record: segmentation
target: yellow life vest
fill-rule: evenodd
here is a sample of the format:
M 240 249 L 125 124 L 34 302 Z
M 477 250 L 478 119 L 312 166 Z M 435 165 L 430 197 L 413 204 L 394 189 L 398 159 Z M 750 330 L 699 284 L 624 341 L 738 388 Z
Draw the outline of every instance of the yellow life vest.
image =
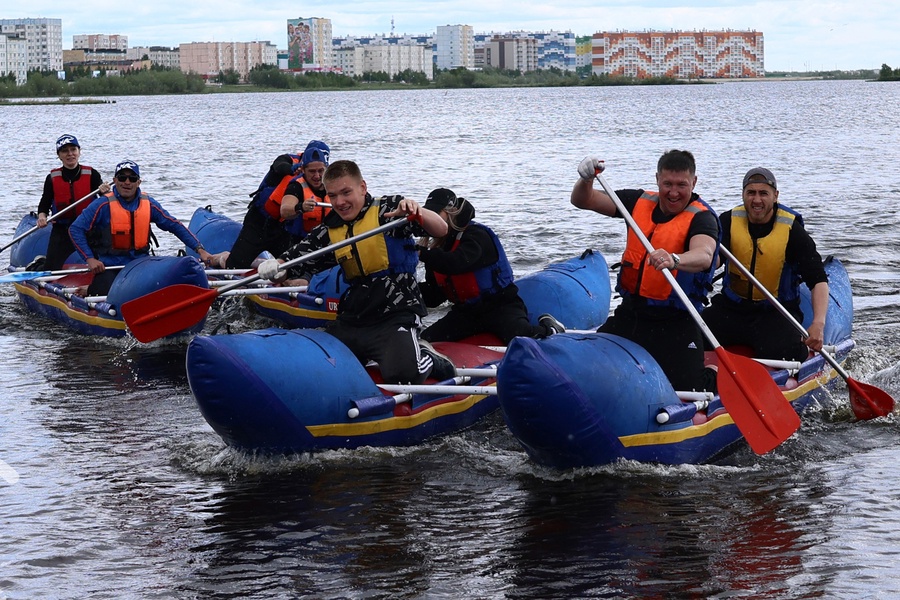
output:
M 390 267 L 389 254 L 385 234 L 371 236 L 351 245 L 337 249 L 334 253 L 336 260 L 341 267 L 347 280 L 384 271 Z M 329 239 L 333 244 L 374 229 L 381 224 L 379 220 L 380 199 L 375 199 L 365 212 L 362 217 L 350 223 L 344 223 L 341 227 L 328 227 Z
M 749 223 L 746 210 L 742 205 L 732 209 L 730 233 L 730 248 L 733 255 L 774 295 L 778 296 L 779 288 L 785 263 L 786 251 L 790 232 L 796 216 L 792 213 L 779 207 L 776 212 L 775 221 L 771 233 L 754 241 L 749 232 Z M 760 291 L 729 261 L 728 277 L 730 290 L 740 298 L 756 301 L 765 299 L 765 295 Z

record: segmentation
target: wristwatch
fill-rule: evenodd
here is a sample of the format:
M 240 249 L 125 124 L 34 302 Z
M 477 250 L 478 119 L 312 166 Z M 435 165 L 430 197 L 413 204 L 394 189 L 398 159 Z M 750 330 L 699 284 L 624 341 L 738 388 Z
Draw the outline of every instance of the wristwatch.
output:
M 679 265 L 681 260 L 678 254 L 672 253 L 671 252 L 671 256 L 674 264 L 672 268 L 677 268 Z

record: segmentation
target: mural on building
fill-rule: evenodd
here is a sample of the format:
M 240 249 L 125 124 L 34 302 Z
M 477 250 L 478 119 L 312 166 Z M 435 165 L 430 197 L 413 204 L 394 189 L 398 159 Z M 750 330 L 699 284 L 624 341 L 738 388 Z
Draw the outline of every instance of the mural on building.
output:
M 287 21 L 288 33 L 288 69 L 302 69 L 305 65 L 313 64 L 313 42 L 311 30 L 312 19 L 291 19 Z

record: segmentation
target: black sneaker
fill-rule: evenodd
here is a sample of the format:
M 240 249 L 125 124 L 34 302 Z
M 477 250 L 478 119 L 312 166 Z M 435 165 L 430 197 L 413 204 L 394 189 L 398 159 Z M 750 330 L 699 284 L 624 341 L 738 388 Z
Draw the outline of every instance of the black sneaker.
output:
M 565 333 L 566 329 L 565 326 L 549 313 L 544 313 L 538 319 L 538 323 L 550 331 L 549 335 L 561 333 Z
M 421 339 L 419 341 L 423 354 L 430 356 L 433 362 L 433 367 L 429 376 L 439 381 L 443 381 L 457 376 L 456 368 L 450 359 L 433 348 L 428 341 Z
M 42 271 L 45 263 L 46 255 L 37 255 L 25 268 L 26 271 Z

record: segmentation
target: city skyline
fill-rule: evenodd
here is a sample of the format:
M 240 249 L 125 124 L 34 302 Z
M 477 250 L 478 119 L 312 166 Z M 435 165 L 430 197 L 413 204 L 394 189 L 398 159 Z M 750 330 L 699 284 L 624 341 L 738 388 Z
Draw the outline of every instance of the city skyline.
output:
M 217 41 L 269 41 L 281 50 L 286 48 L 286 23 L 288 19 L 319 17 L 331 19 L 334 36 L 389 34 L 400 34 L 433 35 L 438 25 L 470 24 L 477 33 L 518 31 L 571 31 L 579 36 L 589 36 L 598 31 L 635 30 L 755 30 L 763 33 L 765 41 L 765 67 L 767 71 L 808 71 L 877 69 L 884 63 L 900 68 L 900 45 L 894 39 L 900 20 L 893 2 L 874 0 L 867 3 L 795 1 L 703 0 L 660 1 L 644 0 L 637 4 L 624 0 L 614 0 L 605 6 L 579 0 L 568 2 L 563 8 L 527 1 L 518 3 L 514 12 L 509 11 L 509 4 L 492 1 L 460 2 L 362 1 L 332 6 L 297 6 L 295 15 L 285 9 L 257 1 L 212 3 L 202 0 L 190 4 L 190 8 L 161 0 L 153 4 L 127 7 L 102 0 L 88 0 L 61 10 L 58 3 L 40 0 L 3 12 L 2 18 L 62 18 L 63 48 L 71 48 L 73 35 L 102 33 L 127 35 L 129 46 L 177 46 L 182 43 Z

